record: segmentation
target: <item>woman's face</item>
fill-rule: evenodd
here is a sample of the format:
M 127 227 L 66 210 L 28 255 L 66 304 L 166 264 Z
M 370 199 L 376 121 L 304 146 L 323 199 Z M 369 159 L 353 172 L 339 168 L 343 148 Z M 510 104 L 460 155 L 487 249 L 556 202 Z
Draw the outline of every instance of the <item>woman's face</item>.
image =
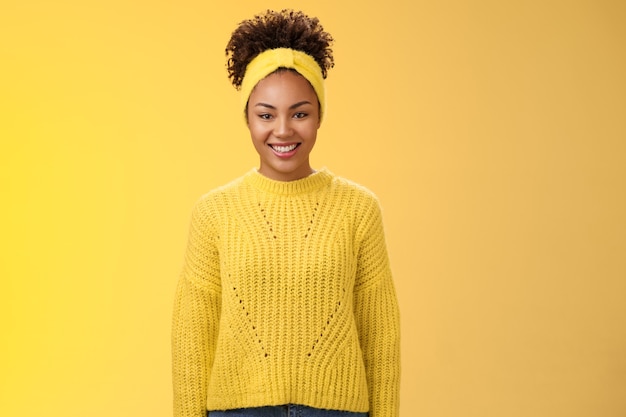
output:
M 315 143 L 318 129 L 320 125 L 318 99 L 310 83 L 303 76 L 288 70 L 273 73 L 258 83 L 250 95 L 247 112 L 248 126 L 254 146 L 260 157 L 260 173 L 269 178 L 281 181 L 291 181 L 303 178 L 311 174 L 312 170 L 309 161 L 309 155 Z

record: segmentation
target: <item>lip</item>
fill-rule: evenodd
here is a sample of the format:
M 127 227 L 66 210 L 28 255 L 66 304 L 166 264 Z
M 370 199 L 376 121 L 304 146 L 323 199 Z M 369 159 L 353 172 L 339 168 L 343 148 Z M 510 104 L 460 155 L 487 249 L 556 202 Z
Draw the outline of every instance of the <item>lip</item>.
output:
M 293 142 L 289 143 L 272 143 L 268 144 L 268 146 L 272 152 L 273 154 L 282 159 L 286 159 L 290 158 L 296 154 L 301 144 L 300 142 Z M 292 150 L 291 151 L 282 153 L 275 150 L 272 145 L 277 146 L 287 146 L 296 145 L 296 147 Z

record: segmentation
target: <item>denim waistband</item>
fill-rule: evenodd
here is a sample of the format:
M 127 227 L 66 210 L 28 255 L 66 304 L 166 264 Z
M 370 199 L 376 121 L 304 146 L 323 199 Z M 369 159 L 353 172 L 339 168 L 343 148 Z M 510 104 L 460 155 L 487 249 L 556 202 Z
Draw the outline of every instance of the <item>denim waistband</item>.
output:
M 315 408 L 302 405 L 287 404 L 288 405 L 245 408 L 221 411 L 208 411 L 208 417 L 367 417 L 369 413 L 353 412 L 338 410 L 331 410 Z

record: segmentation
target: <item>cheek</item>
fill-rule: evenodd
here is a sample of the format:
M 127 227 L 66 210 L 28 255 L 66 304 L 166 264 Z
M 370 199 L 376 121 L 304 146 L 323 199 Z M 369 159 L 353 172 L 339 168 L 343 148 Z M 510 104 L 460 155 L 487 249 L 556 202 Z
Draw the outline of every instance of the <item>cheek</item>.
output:
M 315 140 L 319 126 L 316 124 L 317 125 L 312 125 L 308 130 L 308 137 Z
M 259 126 L 258 124 L 250 123 L 248 126 L 251 138 L 255 146 L 259 146 L 263 145 L 266 140 L 268 136 L 267 129 L 264 129 L 263 126 Z
M 253 140 L 256 140 L 257 136 L 258 138 L 260 134 L 260 131 L 258 127 L 255 123 L 250 123 L 249 121 L 248 125 L 248 129 Z

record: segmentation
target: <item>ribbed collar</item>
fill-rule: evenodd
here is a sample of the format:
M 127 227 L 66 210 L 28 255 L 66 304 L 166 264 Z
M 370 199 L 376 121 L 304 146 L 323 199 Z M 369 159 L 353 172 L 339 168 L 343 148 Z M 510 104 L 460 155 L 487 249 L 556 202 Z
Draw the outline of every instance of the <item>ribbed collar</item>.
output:
M 325 167 L 304 178 L 292 181 L 277 181 L 264 176 L 255 168 L 244 177 L 244 181 L 258 189 L 266 192 L 283 195 L 294 195 L 308 193 L 322 188 L 331 182 L 333 175 Z

